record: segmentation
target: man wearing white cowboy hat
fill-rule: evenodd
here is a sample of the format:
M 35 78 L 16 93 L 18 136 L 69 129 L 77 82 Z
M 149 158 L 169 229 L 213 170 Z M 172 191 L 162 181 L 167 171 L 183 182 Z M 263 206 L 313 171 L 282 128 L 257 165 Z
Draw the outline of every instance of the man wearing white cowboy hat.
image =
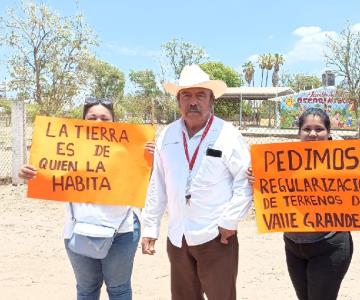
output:
M 252 192 L 245 173 L 250 163 L 250 156 L 247 146 L 238 130 L 228 123 L 212 115 L 214 100 L 226 92 L 226 84 L 219 80 L 210 80 L 208 75 L 195 64 L 184 68 L 180 76 L 179 85 L 168 83 L 164 84 L 164 90 L 177 97 L 181 118 L 170 124 L 162 131 L 157 141 L 154 159 L 154 167 L 148 189 L 146 204 L 142 214 L 143 220 L 143 229 L 142 250 L 144 254 L 155 254 L 154 244 L 159 235 L 161 218 L 167 206 L 169 223 L 167 249 L 171 267 L 171 291 L 173 300 L 202 300 L 206 294 L 208 300 L 236 300 L 236 282 L 238 263 L 238 242 L 236 232 L 239 220 L 246 214 L 251 206 Z

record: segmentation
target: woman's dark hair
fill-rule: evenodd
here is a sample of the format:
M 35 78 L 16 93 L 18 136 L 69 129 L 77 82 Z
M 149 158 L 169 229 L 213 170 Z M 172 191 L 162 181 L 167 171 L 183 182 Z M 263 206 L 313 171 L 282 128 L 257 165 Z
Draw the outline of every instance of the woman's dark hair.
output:
M 317 108 L 311 107 L 304 111 L 299 118 L 298 122 L 298 126 L 299 130 L 300 131 L 304 123 L 306 118 L 311 115 L 316 116 L 317 116 L 320 118 L 328 132 L 330 132 L 330 119 L 327 113 L 323 110 L 319 108 Z
M 99 104 L 103 106 L 109 110 L 112 116 L 112 120 L 115 121 L 115 116 L 114 112 L 113 103 L 111 99 L 106 98 L 102 98 L 88 97 L 90 98 L 86 98 L 84 102 L 83 113 L 83 119 L 85 119 L 85 117 L 88 111 L 92 106 L 99 105 Z

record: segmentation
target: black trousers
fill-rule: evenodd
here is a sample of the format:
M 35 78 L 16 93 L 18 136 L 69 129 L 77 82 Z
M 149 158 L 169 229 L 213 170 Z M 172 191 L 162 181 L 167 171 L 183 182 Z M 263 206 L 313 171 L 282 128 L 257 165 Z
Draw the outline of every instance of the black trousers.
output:
M 341 283 L 347 271 L 350 264 L 353 252 L 353 244 L 350 232 L 338 232 L 328 239 L 313 243 L 298 244 L 285 237 L 285 248 L 288 271 L 297 295 L 300 300 L 336 300 Z

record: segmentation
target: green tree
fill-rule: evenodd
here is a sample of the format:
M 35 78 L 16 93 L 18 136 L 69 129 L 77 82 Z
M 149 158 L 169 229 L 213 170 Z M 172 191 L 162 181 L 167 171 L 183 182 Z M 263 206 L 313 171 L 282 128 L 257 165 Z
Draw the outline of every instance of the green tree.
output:
M 174 98 L 169 95 L 165 93 L 161 93 L 156 99 L 156 110 L 155 110 L 157 122 L 163 124 L 171 122 L 175 120 L 176 119 L 176 115 L 178 111 L 178 106 L 177 102 Z
M 266 77 L 266 87 L 268 84 L 268 75 L 269 71 L 271 71 L 274 65 L 274 59 L 273 55 L 269 53 L 265 55 L 265 61 Z
M 161 45 L 163 53 L 172 69 L 174 75 L 177 80 L 180 76 L 180 74 L 185 65 L 198 64 L 207 61 L 207 54 L 203 48 L 184 41 L 180 40 L 174 38 L 170 41 Z
M 298 92 L 302 90 L 316 88 L 320 87 L 322 84 L 321 80 L 316 76 L 315 75 L 295 74 L 291 74 L 287 72 L 284 72 L 280 77 L 280 82 L 282 86 L 284 86 L 291 87 L 294 91 Z
M 154 124 L 155 120 L 155 113 L 156 99 L 161 93 L 157 85 L 155 75 L 152 70 L 147 70 L 138 71 L 130 70 L 129 77 L 131 81 L 136 87 L 137 89 L 135 93 L 137 97 L 133 100 L 143 102 L 142 108 L 145 109 L 144 115 L 146 119 L 146 111 L 150 114 L 151 123 Z
M 11 100 L 4 98 L 0 98 L 0 115 L 4 116 L 5 120 L 5 125 L 8 126 L 10 125 L 11 115 Z
M 272 84 L 275 88 L 278 84 L 279 80 L 279 74 L 280 65 L 283 65 L 284 61 L 285 61 L 283 55 L 276 53 L 275 53 L 273 57 L 274 69 L 272 77 Z
M 328 36 L 327 46 L 328 50 L 325 56 L 327 65 L 334 68 L 335 73 L 343 79 L 342 86 L 348 90 L 351 99 L 353 103 L 353 107 L 357 120 L 359 120 L 358 109 L 359 108 L 360 96 L 360 32 L 355 30 L 348 24 L 347 27 L 336 37 Z M 360 124 L 358 124 L 359 134 L 360 137 Z
M 135 94 L 127 98 L 127 108 L 133 102 L 134 106 L 130 108 L 131 115 L 136 116 L 134 120 L 141 121 L 151 120 L 151 123 L 161 123 L 165 123 L 174 120 L 174 113 L 176 110 L 176 102 L 168 95 L 162 92 L 158 87 L 155 74 L 152 70 L 132 71 L 128 74 L 131 81 L 136 87 Z
M 247 85 L 250 86 L 252 81 L 254 87 L 254 77 L 255 69 L 253 63 L 251 61 L 247 61 L 249 62 L 244 63 L 242 67 L 243 67 L 243 72 L 245 77 L 245 81 L 249 84 Z
M 26 117 L 28 122 L 33 123 L 35 120 L 36 116 L 40 114 L 40 109 L 39 105 L 35 102 L 31 103 L 26 103 L 25 105 Z
M 122 102 L 122 110 L 116 113 L 123 119 L 128 122 L 139 123 L 149 123 L 151 120 L 151 109 L 149 105 L 149 99 L 140 95 L 134 94 L 124 95 Z M 177 103 L 170 95 L 162 94 L 156 98 L 156 106 L 155 117 L 158 123 L 168 123 L 176 119 L 175 115 L 177 110 Z
M 17 97 L 21 100 L 33 100 L 38 104 L 41 114 L 49 115 L 62 113 L 63 109 L 70 106 L 74 97 L 79 90 L 85 79 L 84 75 L 78 67 L 81 61 L 87 58 L 89 47 L 96 44 L 96 38 L 80 14 L 70 17 L 62 17 L 53 12 L 46 5 L 24 4 L 16 11 L 11 8 L 1 20 L 2 35 L 0 39 L 7 48 L 9 53 L 8 64 L 11 79 L 9 83 L 10 90 L 17 92 Z
M 259 67 L 261 70 L 261 88 L 263 85 L 263 81 L 264 71 L 266 68 L 267 58 L 266 54 L 261 54 L 263 55 L 260 55 L 258 59 Z
M 70 118 L 81 119 L 83 118 L 83 104 L 79 104 L 81 105 L 72 106 L 66 113 L 66 116 Z M 115 112 L 115 117 L 117 117 L 117 115 Z
M 143 123 L 150 118 L 150 113 L 148 107 L 148 103 L 145 102 L 146 98 L 139 96 L 135 94 L 128 94 L 123 97 L 122 102 L 122 109 L 121 111 L 117 111 L 117 115 L 119 115 L 121 119 L 122 119 L 127 122 L 136 123 Z
M 227 66 L 220 62 L 208 62 L 200 65 L 200 67 L 209 75 L 210 79 L 215 80 L 222 80 L 230 87 L 239 87 L 242 83 L 241 76 L 233 69 L 231 67 Z M 216 100 L 214 108 L 215 114 L 225 119 L 235 119 L 239 112 L 239 107 L 238 103 L 234 101 L 229 101 L 220 99 Z
M 157 85 L 156 78 L 156 77 L 153 71 L 151 70 L 146 69 L 146 70 L 137 71 L 131 70 L 129 74 L 129 77 L 132 83 L 136 86 L 137 90 L 137 94 L 140 94 L 146 96 L 155 96 L 159 94 L 160 94 L 160 90 Z
M 106 62 L 99 60 L 93 57 L 91 60 L 85 61 L 81 64 L 81 68 L 87 72 L 89 79 L 89 83 L 90 90 L 92 95 L 99 98 L 108 98 L 112 99 L 116 102 L 122 98 L 125 84 L 125 78 L 123 73 L 117 67 L 113 66 Z
M 211 61 L 199 65 L 209 76 L 211 80 L 222 80 L 226 83 L 228 87 L 239 87 L 242 83 L 241 75 L 232 68 L 223 64 L 224 63 Z

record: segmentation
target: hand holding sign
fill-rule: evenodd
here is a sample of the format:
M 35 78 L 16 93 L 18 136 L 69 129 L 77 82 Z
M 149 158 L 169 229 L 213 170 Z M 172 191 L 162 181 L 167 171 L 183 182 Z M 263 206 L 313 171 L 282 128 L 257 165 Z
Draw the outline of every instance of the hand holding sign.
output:
M 104 122 L 95 122 L 79 120 L 42 117 L 36 118 L 30 162 L 38 171 L 38 177 L 29 183 L 28 197 L 77 202 L 88 202 L 92 203 L 143 206 L 149 175 L 151 169 L 150 160 L 144 157 L 144 143 L 154 138 L 154 130 L 152 126 L 146 125 L 134 125 L 122 123 Z
M 24 165 L 20 170 L 18 174 L 18 175 L 21 179 L 30 180 L 36 177 L 37 171 L 35 167 L 31 165 Z

